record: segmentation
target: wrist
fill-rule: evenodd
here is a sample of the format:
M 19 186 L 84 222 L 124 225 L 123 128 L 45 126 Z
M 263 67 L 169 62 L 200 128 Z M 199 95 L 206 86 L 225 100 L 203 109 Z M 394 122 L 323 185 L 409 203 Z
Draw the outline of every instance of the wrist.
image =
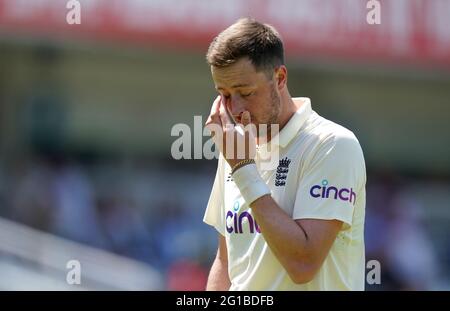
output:
M 242 167 L 246 165 L 252 164 L 256 164 L 254 160 L 252 159 L 245 159 L 235 163 L 232 167 L 231 174 L 232 174 Z
M 245 201 L 249 205 L 259 198 L 266 195 L 271 193 L 270 189 L 259 174 L 256 164 L 254 162 L 243 165 L 234 170 L 232 174 L 234 182 L 239 189 Z

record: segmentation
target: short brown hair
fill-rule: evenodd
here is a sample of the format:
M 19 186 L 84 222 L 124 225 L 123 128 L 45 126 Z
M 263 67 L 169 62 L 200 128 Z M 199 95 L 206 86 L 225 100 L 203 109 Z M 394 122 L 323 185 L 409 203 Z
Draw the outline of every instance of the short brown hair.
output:
M 270 25 L 261 23 L 251 18 L 241 18 L 235 23 L 220 33 L 211 43 L 206 56 L 207 62 L 210 66 L 219 67 L 225 67 L 234 63 L 244 57 L 248 57 L 257 71 L 264 70 L 271 73 L 274 68 L 284 64 L 284 51 L 282 39 L 276 30 Z

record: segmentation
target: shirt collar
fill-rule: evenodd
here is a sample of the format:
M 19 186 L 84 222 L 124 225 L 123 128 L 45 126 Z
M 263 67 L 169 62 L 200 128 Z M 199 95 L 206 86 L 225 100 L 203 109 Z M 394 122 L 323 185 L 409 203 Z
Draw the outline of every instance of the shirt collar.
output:
M 303 125 L 310 115 L 312 111 L 310 98 L 304 97 L 300 97 L 292 99 L 295 101 L 303 101 L 303 103 L 299 109 L 295 112 L 288 122 L 283 128 L 278 135 L 279 135 L 278 143 L 281 147 L 285 148 L 292 140 L 296 136 L 300 129 Z
M 312 112 L 311 103 L 310 99 L 306 97 L 300 97 L 292 99 L 295 101 L 303 101 L 303 103 L 299 109 L 294 113 L 287 123 L 283 128 L 270 142 L 262 144 L 257 147 L 258 152 L 261 157 L 265 159 L 280 146 L 284 148 L 288 145 L 297 134 L 308 118 Z

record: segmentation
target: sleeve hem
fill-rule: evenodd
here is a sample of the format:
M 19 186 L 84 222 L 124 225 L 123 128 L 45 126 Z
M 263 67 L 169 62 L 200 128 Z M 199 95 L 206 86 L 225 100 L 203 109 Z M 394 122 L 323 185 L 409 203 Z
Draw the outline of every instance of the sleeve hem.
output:
M 351 220 L 349 221 L 347 217 L 345 217 L 337 215 L 318 215 L 308 214 L 304 214 L 300 216 L 293 216 L 294 221 L 295 220 L 304 219 L 308 219 L 327 220 L 337 220 L 342 221 L 344 225 L 342 229 L 343 230 L 349 229 L 352 225 Z
M 222 227 L 212 222 L 207 220 L 208 219 L 203 219 L 203 222 L 215 228 L 218 233 L 219 233 L 223 236 L 225 236 L 225 232 L 223 228 L 220 228 Z

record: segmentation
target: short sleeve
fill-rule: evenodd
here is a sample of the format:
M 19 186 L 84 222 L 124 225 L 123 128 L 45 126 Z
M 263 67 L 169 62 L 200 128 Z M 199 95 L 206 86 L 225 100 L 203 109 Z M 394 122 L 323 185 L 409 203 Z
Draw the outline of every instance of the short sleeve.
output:
M 211 192 L 206 209 L 203 220 L 207 224 L 213 226 L 219 233 L 225 236 L 225 221 L 223 207 L 223 202 L 224 197 L 223 193 L 224 183 L 224 167 L 222 159 L 220 154 L 215 178 Z
M 293 219 L 319 219 L 330 220 L 335 219 L 344 222 L 344 229 L 349 228 L 352 224 L 354 210 L 358 200 L 363 195 L 366 179 L 364 157 L 359 142 L 351 132 L 349 133 L 335 135 L 319 145 L 309 160 L 305 162 L 300 178 L 295 200 L 293 214 Z

